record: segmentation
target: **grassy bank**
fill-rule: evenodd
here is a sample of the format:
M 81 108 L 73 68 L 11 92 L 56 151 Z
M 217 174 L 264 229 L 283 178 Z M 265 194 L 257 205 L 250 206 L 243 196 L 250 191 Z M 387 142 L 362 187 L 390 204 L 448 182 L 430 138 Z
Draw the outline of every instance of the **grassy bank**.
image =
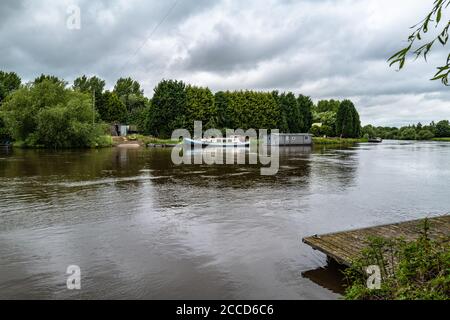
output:
M 380 238 L 372 238 L 369 245 L 362 253 L 361 258 L 357 259 L 345 273 L 350 284 L 346 291 L 345 298 L 351 300 L 450 300 L 450 270 L 449 265 L 450 257 L 449 236 L 445 237 L 440 242 L 429 239 L 429 222 L 425 221 L 419 239 L 412 241 L 406 241 L 402 238 L 391 240 Z M 379 265 L 381 273 L 381 287 L 377 289 L 368 289 L 367 284 L 367 276 L 364 272 L 367 266 Z M 393 264 L 393 268 L 387 266 Z
M 23 141 L 21 140 L 12 142 L 12 146 L 15 148 L 27 149 L 81 149 L 98 148 L 102 148 L 111 147 L 113 144 L 113 138 L 109 135 L 98 135 L 100 136 L 91 137 L 88 143 L 89 145 L 84 146 L 66 147 L 62 147 L 56 146 L 53 148 L 52 147 L 27 141 Z
M 313 143 L 317 145 L 351 145 L 349 144 L 368 142 L 368 139 L 364 138 L 333 138 L 329 137 L 325 138 L 321 137 L 313 137 Z
M 368 142 L 368 139 L 362 138 L 357 139 L 349 138 L 332 138 L 314 137 L 313 140 L 314 144 L 321 145 L 350 145 L 356 143 Z M 163 139 L 149 136 L 139 135 L 132 135 L 127 137 L 128 140 L 135 141 L 139 142 L 145 145 L 152 144 L 176 144 L 180 143 L 180 141 L 168 139 Z M 251 139 L 251 144 L 255 144 L 258 143 L 258 139 Z
M 435 141 L 439 141 L 450 142 L 450 137 L 446 137 L 448 138 L 434 138 L 431 140 Z
M 134 140 L 141 143 L 145 145 L 152 144 L 177 144 L 181 142 L 177 140 L 165 139 L 163 139 L 149 136 L 139 135 L 130 135 L 132 136 L 128 136 L 127 138 L 132 141 Z

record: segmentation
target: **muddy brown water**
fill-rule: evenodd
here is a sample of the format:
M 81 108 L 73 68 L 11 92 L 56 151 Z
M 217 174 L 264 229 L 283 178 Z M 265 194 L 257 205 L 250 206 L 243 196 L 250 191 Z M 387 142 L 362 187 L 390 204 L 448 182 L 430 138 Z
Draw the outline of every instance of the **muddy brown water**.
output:
M 257 166 L 189 165 L 174 166 L 170 159 L 170 149 L 134 149 L 120 148 L 82 151 L 0 150 L 0 298 L 51 299 L 126 299 L 338 299 L 336 281 L 318 272 L 307 272 L 326 266 L 326 257 L 300 242 L 304 236 L 413 219 L 450 212 L 450 143 L 432 142 L 404 142 L 388 141 L 381 144 L 360 144 L 346 148 L 321 147 L 281 149 L 279 173 L 275 176 L 261 176 Z M 81 269 L 81 290 L 71 291 L 66 288 L 66 267 L 77 264 Z

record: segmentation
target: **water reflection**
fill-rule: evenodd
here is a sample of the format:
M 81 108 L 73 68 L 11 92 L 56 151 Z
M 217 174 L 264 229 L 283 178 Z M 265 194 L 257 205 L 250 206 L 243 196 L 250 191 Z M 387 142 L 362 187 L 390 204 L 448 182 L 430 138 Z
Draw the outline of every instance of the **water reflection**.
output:
M 9 298 L 287 298 L 337 298 L 337 294 L 316 284 L 309 273 L 300 273 L 326 265 L 324 256 L 301 243 L 304 236 L 403 220 L 449 212 L 450 144 L 434 143 L 397 144 L 388 142 L 382 145 L 360 145 L 353 148 L 280 148 L 280 172 L 275 176 L 260 176 L 260 165 L 174 165 L 170 159 L 171 149 L 113 149 L 55 152 L 40 150 L 13 150 L 0 156 L 0 297 Z M 65 271 L 68 264 L 79 264 L 84 275 L 82 292 L 75 293 L 65 290 Z
M 344 295 L 347 284 L 344 274 L 344 266 L 340 265 L 333 260 L 327 260 L 327 264 L 325 266 L 321 267 L 315 269 L 302 272 L 302 276 L 312 281 L 320 286 L 329 290 L 337 294 Z

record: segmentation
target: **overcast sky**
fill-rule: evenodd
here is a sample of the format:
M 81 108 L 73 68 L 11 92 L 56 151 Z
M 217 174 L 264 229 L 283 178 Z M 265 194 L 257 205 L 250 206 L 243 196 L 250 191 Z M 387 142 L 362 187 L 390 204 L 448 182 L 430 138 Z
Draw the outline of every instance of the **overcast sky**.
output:
M 315 100 L 333 98 L 338 99 L 351 98 L 361 114 L 363 124 L 398 125 L 414 122 L 428 123 L 432 120 L 450 119 L 450 88 L 430 80 L 437 65 L 443 65 L 449 49 L 441 48 L 432 54 L 428 62 L 418 61 L 409 63 L 404 71 L 397 72 L 386 63 L 387 58 L 403 46 L 410 31 L 409 27 L 420 21 L 432 5 L 433 0 L 305 0 L 243 1 L 181 0 L 177 1 L 113 0 L 40 0 L 0 0 L 0 69 L 17 72 L 25 82 L 31 80 L 41 73 L 54 74 L 70 82 L 79 75 L 96 75 L 106 80 L 109 88 L 113 87 L 115 80 L 122 76 L 131 76 L 141 83 L 147 96 L 152 96 L 154 86 L 162 79 L 179 79 L 189 83 L 209 87 L 212 91 L 244 89 L 291 91 L 311 96 Z M 68 9 L 71 5 L 78 5 L 81 15 L 81 29 L 67 29 Z

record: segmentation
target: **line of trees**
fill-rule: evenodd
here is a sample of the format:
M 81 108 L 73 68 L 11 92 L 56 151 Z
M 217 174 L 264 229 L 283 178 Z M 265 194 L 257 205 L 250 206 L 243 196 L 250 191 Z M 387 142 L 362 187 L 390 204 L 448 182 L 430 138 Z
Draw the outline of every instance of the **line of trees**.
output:
M 90 147 L 106 145 L 105 129 L 102 124 L 95 122 L 96 113 L 93 109 L 90 96 L 67 88 L 64 82 L 56 78 L 45 76 L 41 76 L 31 83 L 21 86 L 3 100 L 1 106 L 1 117 L 3 125 L 3 135 L 11 137 L 23 146 L 55 148 Z
M 139 82 L 129 78 L 119 78 L 112 90 L 105 90 L 105 81 L 95 76 L 89 77 L 84 75 L 76 78 L 71 86 L 63 80 L 51 75 L 42 75 L 24 85 L 19 76 L 13 72 L 0 72 L 0 139 L 19 141 L 25 145 L 60 148 L 98 145 L 100 137 L 109 133 L 107 124 L 124 123 L 135 125 L 144 134 L 165 138 L 170 136 L 173 130 L 180 128 L 186 128 L 193 132 L 193 121 L 202 121 L 204 128 L 280 129 L 281 132 L 311 132 L 317 135 L 349 137 L 359 137 L 361 133 L 359 115 L 351 101 L 321 100 L 316 106 L 309 97 L 288 92 L 234 91 L 221 91 L 214 93 L 208 88 L 189 85 L 181 81 L 171 80 L 163 80 L 155 87 L 152 99 L 146 98 Z
M 434 138 L 443 138 L 450 137 L 450 122 L 447 120 L 442 120 L 436 123 L 432 122 L 428 125 L 422 125 L 420 122 L 416 125 L 412 125 L 404 126 L 400 128 L 394 127 L 375 127 L 371 125 L 367 125 L 362 128 L 362 132 L 363 136 L 370 137 L 380 137 L 384 139 L 405 140 L 430 140 Z
M 313 109 L 313 124 L 309 131 L 317 136 L 328 136 L 332 137 L 334 136 L 346 138 L 357 138 L 361 137 L 361 126 L 360 117 L 353 103 L 349 100 L 340 101 L 336 100 L 320 100 Z
M 311 99 L 302 95 L 296 96 L 291 92 L 280 94 L 276 91 L 271 92 L 241 91 L 220 91 L 214 94 L 207 88 L 187 85 L 181 81 L 171 80 L 163 80 L 155 87 L 148 114 L 148 120 L 143 128 L 150 134 L 162 137 L 168 137 L 175 128 L 186 128 L 193 131 L 193 124 L 195 120 L 203 122 L 204 128 L 233 128 L 240 128 L 245 130 L 251 128 L 257 129 L 261 128 L 270 129 L 278 128 L 283 132 L 308 132 L 312 122 L 312 113 L 313 103 Z

